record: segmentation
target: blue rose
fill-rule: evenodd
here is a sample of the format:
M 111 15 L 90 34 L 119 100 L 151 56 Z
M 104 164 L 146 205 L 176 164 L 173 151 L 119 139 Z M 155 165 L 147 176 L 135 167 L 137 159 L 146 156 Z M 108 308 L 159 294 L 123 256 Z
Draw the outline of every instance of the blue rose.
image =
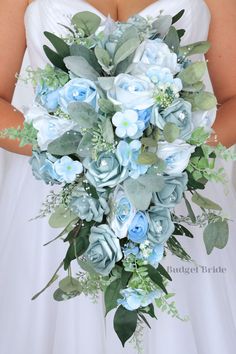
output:
M 154 100 L 153 96 L 154 90 L 154 85 L 150 81 L 141 79 L 131 75 L 127 74 L 120 74 L 114 79 L 114 84 L 112 89 L 108 91 L 108 98 L 116 105 L 120 105 L 124 109 L 144 110 L 154 105 Z
M 97 160 L 93 160 L 88 158 L 83 161 L 84 166 L 87 170 L 86 176 L 89 182 L 97 188 L 98 190 L 103 191 L 105 187 L 113 188 L 120 183 L 125 180 L 128 176 L 127 168 L 123 167 L 119 162 L 115 154 L 109 152 L 105 153 L 105 152 L 99 155 Z
M 45 83 L 42 85 L 38 84 L 36 88 L 36 101 L 38 102 L 50 112 L 54 112 L 58 107 L 59 101 L 59 89 L 55 89 L 48 87 Z
M 128 288 L 121 290 L 120 293 L 123 298 L 124 299 L 118 299 L 117 302 L 120 306 L 121 305 L 127 309 L 127 310 L 132 311 L 137 310 L 137 309 L 142 307 L 146 307 L 150 304 L 157 298 L 161 296 L 161 291 L 156 290 L 149 292 L 142 289 L 139 289 Z
M 96 106 L 97 96 L 97 92 L 96 85 L 90 80 L 82 78 L 76 78 L 71 80 L 64 86 L 64 87 L 60 89 L 59 96 L 59 103 L 63 111 L 67 112 L 67 108 L 70 103 L 75 102 L 83 102 L 87 103 L 91 105 L 95 108 Z
M 71 198 L 69 206 L 75 215 L 79 216 L 80 219 L 89 222 L 92 220 L 99 222 L 101 222 L 103 218 L 104 214 L 108 214 L 109 212 L 109 207 L 107 202 L 105 198 L 101 195 L 100 194 L 99 199 L 96 199 L 89 195 L 88 194 L 83 187 L 77 187 L 72 193 L 72 198 Z
M 32 168 L 32 172 L 34 176 L 37 180 L 42 180 L 47 184 L 58 184 L 62 182 L 61 178 L 56 172 L 54 167 L 54 163 L 58 160 L 48 153 L 43 152 L 33 151 L 32 155 L 29 161 L 30 164 Z
M 168 208 L 164 208 L 156 206 L 152 206 L 147 213 L 146 213 L 149 225 L 148 236 L 148 240 L 154 245 L 160 244 L 164 244 L 169 238 L 173 233 L 175 228 L 173 221 L 172 223 L 170 212 Z
M 192 132 L 194 128 L 192 120 L 192 108 L 190 103 L 180 98 L 172 103 L 169 107 L 159 112 L 157 108 L 153 111 L 152 123 L 159 127 L 160 129 L 164 129 L 166 123 L 172 123 L 179 127 L 180 131 L 180 138 L 184 140 L 188 140 L 191 136 Z
M 104 276 L 108 275 L 114 267 L 116 263 L 122 258 L 122 254 L 120 246 L 119 240 L 111 230 L 108 225 L 103 224 L 96 227 L 94 225 L 91 229 L 91 232 L 89 238 L 90 245 L 84 255 L 87 261 L 96 272 Z
M 147 171 L 149 167 L 149 165 L 145 165 L 141 164 L 138 163 L 138 156 L 139 156 L 142 144 L 139 140 L 134 140 L 129 143 L 123 140 L 118 143 L 116 154 L 118 158 L 120 164 L 125 167 L 129 170 L 129 176 L 132 178 L 136 179 L 141 175 L 145 174 Z
M 146 216 L 145 213 L 141 212 L 137 212 L 132 221 L 129 227 L 128 232 L 128 239 L 136 243 L 140 243 L 144 242 L 147 238 L 148 226 L 148 221 Z
M 164 183 L 165 181 L 164 188 L 159 192 L 154 194 L 153 201 L 155 205 L 170 208 L 177 206 L 175 205 L 181 202 L 183 197 L 183 193 L 186 189 L 187 181 L 188 183 L 188 178 L 187 173 L 184 173 L 175 175 L 168 176 L 164 176 Z

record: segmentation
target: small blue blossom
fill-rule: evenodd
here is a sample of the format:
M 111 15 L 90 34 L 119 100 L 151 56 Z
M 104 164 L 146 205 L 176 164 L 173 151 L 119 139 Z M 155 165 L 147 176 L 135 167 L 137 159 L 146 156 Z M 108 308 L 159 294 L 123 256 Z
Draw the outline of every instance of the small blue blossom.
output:
M 127 309 L 127 310 L 132 311 L 139 309 L 137 308 L 145 307 L 152 303 L 156 298 L 160 297 L 162 291 L 156 290 L 149 292 L 148 292 L 142 289 L 137 289 L 127 288 L 120 291 L 121 296 L 122 295 L 123 299 L 118 299 L 117 302 L 120 306 L 121 305 Z
M 136 243 L 140 243 L 144 242 L 147 238 L 148 226 L 148 221 L 146 216 L 145 213 L 141 212 L 137 212 L 132 221 L 129 227 L 128 232 L 128 239 Z
M 67 156 L 63 156 L 61 159 L 56 161 L 54 166 L 56 173 L 60 176 L 63 181 L 67 183 L 71 183 L 75 180 L 77 175 L 83 172 L 83 168 L 82 164 L 78 161 L 75 161 L 71 159 L 71 158 Z
M 136 179 L 141 175 L 145 174 L 147 171 L 149 167 L 149 165 L 143 165 L 138 163 L 138 157 L 140 153 L 141 146 L 141 142 L 138 140 L 133 140 L 132 142 L 128 143 L 125 141 L 120 141 L 117 147 L 117 149 L 116 153 L 119 161 L 121 165 L 127 167 L 129 170 L 129 176 L 132 178 Z
M 113 124 L 117 127 L 115 131 L 117 136 L 121 138 L 125 138 L 127 137 L 134 138 L 139 130 L 143 131 L 145 125 L 143 121 L 139 120 L 139 117 L 137 112 L 133 110 L 126 110 L 123 112 L 116 112 L 112 119 Z

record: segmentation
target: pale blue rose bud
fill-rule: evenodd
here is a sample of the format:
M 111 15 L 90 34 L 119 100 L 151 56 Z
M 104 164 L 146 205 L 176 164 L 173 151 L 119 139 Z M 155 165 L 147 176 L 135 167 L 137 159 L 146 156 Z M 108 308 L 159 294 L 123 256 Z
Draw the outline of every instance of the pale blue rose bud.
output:
M 129 227 L 128 232 L 128 239 L 136 243 L 140 243 L 144 242 L 147 238 L 148 226 L 148 221 L 146 216 L 145 213 L 141 212 L 138 212 L 134 217 Z
M 169 238 L 173 233 L 175 228 L 173 221 L 172 223 L 170 212 L 168 208 L 164 208 L 156 206 L 152 206 L 147 213 L 146 213 L 149 225 L 148 235 L 148 239 L 151 243 L 155 245 L 160 244 L 164 244 Z
M 50 185 L 62 183 L 62 181 L 61 177 L 56 173 L 54 166 L 54 163 L 58 160 L 48 153 L 43 152 L 33 151 L 32 156 L 29 161 L 30 164 L 32 168 L 32 172 L 34 176 L 37 180 L 42 180 L 47 184 L 52 184 Z
M 163 176 L 165 183 L 164 188 L 159 192 L 154 194 L 153 199 L 153 201 L 155 205 L 169 208 L 172 208 L 182 201 L 184 190 L 185 192 L 188 180 L 188 178 L 187 173 L 181 173 L 183 174 L 167 176 Z
M 58 107 L 59 101 L 59 89 L 55 89 L 48 87 L 45 83 L 42 85 L 38 84 L 36 88 L 36 101 L 38 102 L 50 112 L 54 112 Z
M 108 225 L 103 224 L 96 227 L 92 227 L 89 239 L 90 244 L 88 249 L 84 255 L 87 261 L 96 272 L 104 276 L 108 275 L 114 267 L 116 263 L 122 258 L 122 254 L 120 246 L 119 239 L 115 235 Z

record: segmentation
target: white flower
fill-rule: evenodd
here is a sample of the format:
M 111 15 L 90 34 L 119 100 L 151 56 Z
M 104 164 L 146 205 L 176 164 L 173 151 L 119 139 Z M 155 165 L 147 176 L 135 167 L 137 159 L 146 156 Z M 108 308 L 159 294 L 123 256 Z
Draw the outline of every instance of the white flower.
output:
M 138 119 L 139 117 L 137 112 L 133 110 L 126 110 L 123 112 L 116 112 L 112 119 L 112 123 L 116 126 L 116 135 L 121 138 L 125 138 L 127 137 L 134 138 L 137 133 L 139 129 L 143 130 L 145 125 L 143 121 L 139 121 Z
M 177 139 L 176 141 L 172 143 L 164 142 L 160 142 L 158 145 L 158 149 L 157 153 L 158 157 L 164 160 L 166 164 L 166 167 L 164 172 L 170 175 L 177 174 L 178 174 L 184 171 L 188 165 L 191 155 L 194 151 L 195 150 L 195 146 L 190 145 L 186 143 L 182 140 Z
M 162 67 L 163 68 L 169 68 L 174 75 L 179 72 L 181 68 L 177 61 L 177 55 L 170 51 L 169 47 L 164 43 L 158 39 L 156 40 L 147 40 L 143 41 L 136 51 L 133 61 L 135 63 L 141 62 L 147 64 L 154 64 Z
M 128 74 L 119 74 L 114 81 L 114 87 L 108 91 L 108 98 L 116 105 L 120 105 L 124 108 L 140 110 L 144 110 L 154 105 L 154 100 L 153 96 L 154 90 L 154 86 L 149 79 L 145 80 L 136 77 Z
M 42 151 L 46 151 L 49 143 L 61 136 L 66 132 L 72 129 L 76 126 L 76 123 L 70 120 L 58 117 L 54 117 L 49 114 L 44 108 L 39 105 L 34 104 L 25 114 L 26 122 L 32 122 L 35 129 L 38 131 L 37 136 L 37 141 L 39 146 Z

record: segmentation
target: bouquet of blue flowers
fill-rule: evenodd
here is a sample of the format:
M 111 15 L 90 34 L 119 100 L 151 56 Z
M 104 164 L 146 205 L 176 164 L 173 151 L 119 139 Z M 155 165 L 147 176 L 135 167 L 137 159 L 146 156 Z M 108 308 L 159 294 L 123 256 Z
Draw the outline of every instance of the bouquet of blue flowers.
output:
M 212 93 L 206 91 L 203 79 L 207 69 L 203 54 L 209 50 L 209 42 L 200 42 L 181 47 L 181 39 L 185 31 L 176 29 L 174 25 L 184 13 L 184 9 L 174 17 L 160 14 L 157 18 L 132 17 L 125 23 L 115 22 L 108 18 L 103 24 L 97 15 L 89 12 L 81 12 L 74 15 L 64 37 L 59 37 L 52 33 L 44 32 L 51 46 L 44 45 L 44 50 L 50 62 L 44 69 L 28 69 L 28 79 L 32 81 L 35 88 L 34 105 L 25 111 L 24 129 L 6 129 L 2 135 L 20 139 L 22 145 L 30 143 L 34 146 L 30 162 L 34 176 L 48 184 L 62 187 L 52 191 L 43 205 L 40 216 L 50 215 L 49 222 L 52 227 L 62 229 L 58 237 L 50 241 L 63 240 L 68 247 L 65 257 L 45 289 L 59 278 L 58 272 L 63 266 L 68 275 L 60 281 L 53 298 L 58 301 L 67 300 L 82 293 L 95 297 L 100 291 L 104 292 L 106 313 L 116 308 L 114 319 L 114 328 L 123 345 L 133 336 L 140 323 L 148 324 L 147 316 L 155 317 L 154 304 L 158 308 L 178 317 L 174 303 L 167 300 L 173 295 L 167 292 L 167 283 L 172 279 L 160 262 L 169 252 L 186 261 L 192 260 L 178 240 L 178 236 L 194 237 L 187 227 L 195 225 L 204 227 L 204 239 L 208 255 L 214 247 L 223 248 L 228 241 L 228 220 L 223 217 L 220 206 L 207 198 L 198 190 L 204 190 L 207 181 L 224 181 L 224 170 L 215 168 L 215 159 L 219 157 L 228 158 L 230 154 L 222 145 L 212 146 L 206 144 L 211 135 L 217 101 Z M 186 216 L 178 215 L 174 208 L 182 201 L 186 204 Z M 200 54 L 203 60 L 190 60 L 191 56 Z M 72 262 L 79 266 L 73 276 Z

